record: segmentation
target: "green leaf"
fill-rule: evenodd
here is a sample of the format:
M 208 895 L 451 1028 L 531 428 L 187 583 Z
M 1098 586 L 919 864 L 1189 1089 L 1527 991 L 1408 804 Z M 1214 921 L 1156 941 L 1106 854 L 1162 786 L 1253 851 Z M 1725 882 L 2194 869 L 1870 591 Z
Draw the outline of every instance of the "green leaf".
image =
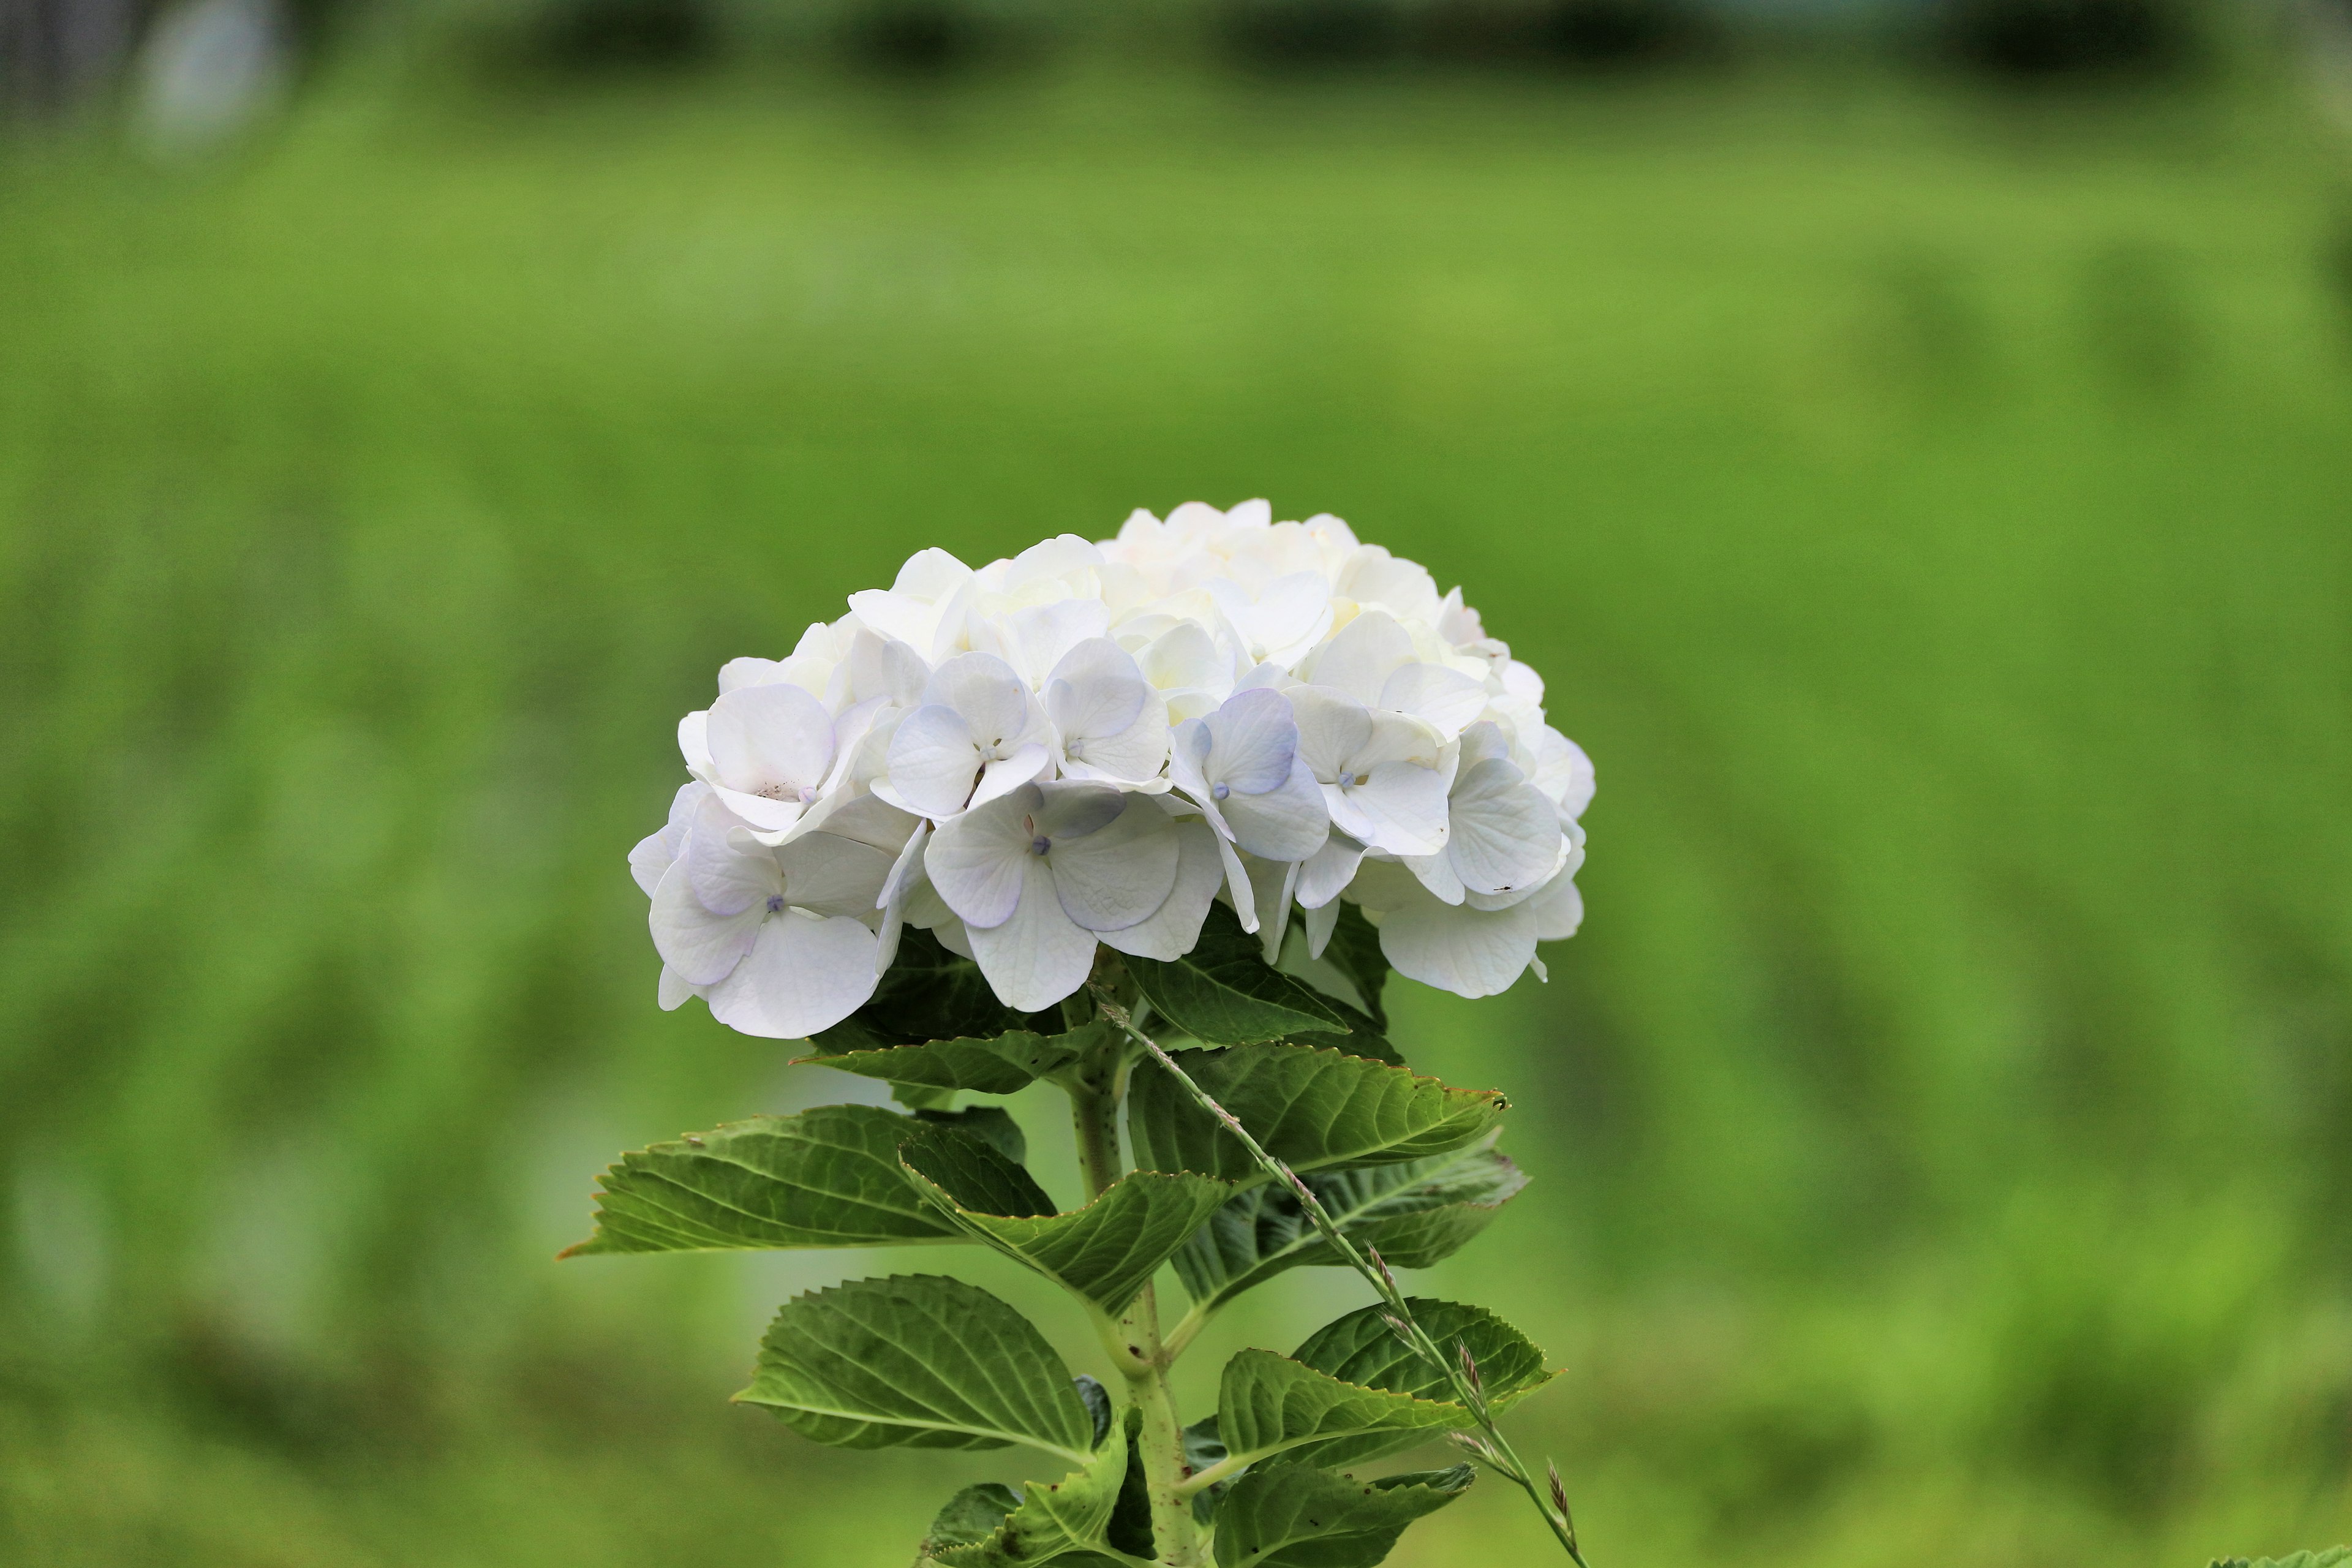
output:
M 1114 1318 L 1131 1302 L 1156 1269 L 1234 1194 L 1232 1184 L 1204 1176 L 1142 1171 L 1129 1173 L 1078 1210 L 1056 1215 L 1040 1191 L 1032 1200 L 1015 1191 L 1003 1173 L 1009 1168 L 992 1150 L 982 1153 L 967 1139 L 910 1142 L 901 1153 L 904 1165 L 946 1215 L 963 1229 L 1087 1299 Z
M 1468 1411 L 1452 1403 L 1348 1383 L 1297 1360 L 1261 1350 L 1243 1350 L 1229 1361 L 1222 1373 L 1217 1415 L 1217 1433 L 1229 1450 L 1226 1464 L 1236 1468 L 1312 1444 L 1331 1447 L 1347 1441 L 1370 1446 L 1377 1452 L 1391 1452 L 1447 1430 L 1465 1429 L 1475 1424 Z
M 1106 1538 L 1128 1468 L 1129 1449 L 1125 1442 L 1112 1441 L 1085 1458 L 1082 1468 L 1055 1483 L 1029 1482 L 1024 1487 L 1019 1503 L 986 1535 L 970 1542 L 928 1549 L 929 1559 L 947 1568 L 1024 1568 L 1035 1563 L 1055 1563 L 1065 1568 L 1119 1568 L 1134 1560 L 1114 1553 Z
M 947 1127 L 967 1134 L 990 1145 L 1016 1165 L 1026 1159 L 1026 1137 L 1017 1122 L 1003 1108 L 992 1106 L 973 1106 L 956 1110 L 925 1109 L 915 1111 L 915 1120 L 927 1125 Z
M 993 1295 L 957 1280 L 930 1275 L 858 1280 L 796 1298 L 782 1309 L 763 1339 L 753 1381 L 736 1399 L 770 1407 L 788 1425 L 814 1441 L 854 1449 L 897 1447 L 976 1449 L 1023 1442 L 1081 1465 L 1089 1461 L 1093 1424 L 1066 1364 L 1033 1325 Z
M 1126 962 L 1151 1006 L 1184 1031 L 1207 1043 L 1241 1044 L 1269 1041 L 1300 1031 L 1346 1030 L 1340 1014 L 1309 988 L 1265 964 L 1257 937 L 1244 932 L 1231 909 L 1213 903 L 1193 951 L 1171 963 L 1129 956 Z
M 989 1038 L 1022 1029 L 1046 1036 L 1061 1031 L 1059 1012 L 1027 1015 L 1001 1004 L 975 963 L 949 951 L 927 930 L 905 927 L 892 967 L 881 978 L 872 997 L 847 1019 L 811 1037 L 827 1055 L 961 1037 Z
M 1023 1028 L 987 1037 L 951 1037 L 920 1043 L 824 1052 L 796 1058 L 796 1064 L 824 1066 L 890 1082 L 900 1098 L 927 1102 L 957 1089 L 992 1094 L 1011 1094 L 1077 1061 L 1077 1035 L 1047 1036 Z M 817 1044 L 830 1046 L 829 1032 L 817 1037 Z
M 1300 1172 L 1427 1159 L 1474 1143 L 1488 1132 L 1508 1103 L 1497 1092 L 1454 1089 L 1433 1079 L 1330 1049 L 1280 1044 L 1180 1053 L 1174 1058 L 1198 1084 L 1242 1121 L 1270 1152 Z M 1139 1166 L 1167 1171 L 1190 1171 L 1251 1183 L 1263 1175 L 1241 1142 L 1195 1103 L 1165 1070 L 1148 1061 L 1136 1067 L 1130 1092 L 1129 1128 Z
M 1216 1511 L 1215 1558 L 1218 1568 L 1369 1568 L 1383 1561 L 1406 1526 L 1456 1500 L 1475 1479 L 1468 1465 L 1362 1481 L 1317 1467 L 1286 1463 L 1251 1471 L 1238 1481 Z
M 2322 1551 L 2305 1551 L 2294 1553 L 2288 1558 L 2251 1560 L 2242 1557 L 2213 1560 L 2210 1568 L 2352 1568 L 2352 1547 L 2339 1547 Z
M 1419 1398 L 1451 1403 L 1453 1387 L 1447 1373 L 1433 1366 L 1398 1339 L 1381 1320 L 1386 1307 L 1376 1304 L 1344 1316 L 1310 1336 L 1294 1353 L 1294 1360 L 1349 1384 Z M 1465 1344 L 1478 1366 L 1490 1409 L 1500 1414 L 1549 1383 L 1558 1373 L 1546 1366 L 1543 1353 L 1507 1321 L 1481 1307 L 1420 1298 L 1406 1298 L 1415 1320 L 1439 1346 L 1448 1351 Z M 1360 1463 L 1409 1447 L 1411 1439 L 1371 1433 L 1303 1448 L 1297 1458 L 1333 1468 Z
M 868 1246 L 960 1238 L 960 1234 L 907 1182 L 898 1147 L 912 1136 L 928 1135 L 987 1149 L 967 1132 L 869 1106 L 832 1106 L 789 1116 L 760 1117 L 625 1155 L 602 1177 L 594 1235 L 562 1255 L 749 1248 Z
M 1391 1267 L 1423 1268 L 1466 1245 L 1525 1184 L 1526 1177 L 1512 1162 L 1492 1150 L 1499 1130 L 1466 1148 L 1424 1160 L 1305 1177 L 1345 1236 L 1360 1247 L 1374 1246 Z M 1196 1307 L 1211 1310 L 1292 1267 L 1344 1265 L 1307 1218 L 1295 1194 L 1282 1184 L 1267 1183 L 1232 1198 L 1171 1259 Z
M 970 1544 L 984 1540 L 1001 1526 L 1005 1516 L 1021 1505 L 1020 1494 L 1005 1485 L 991 1482 L 968 1487 L 956 1493 L 935 1517 L 919 1550 L 926 1558 L 945 1547 Z

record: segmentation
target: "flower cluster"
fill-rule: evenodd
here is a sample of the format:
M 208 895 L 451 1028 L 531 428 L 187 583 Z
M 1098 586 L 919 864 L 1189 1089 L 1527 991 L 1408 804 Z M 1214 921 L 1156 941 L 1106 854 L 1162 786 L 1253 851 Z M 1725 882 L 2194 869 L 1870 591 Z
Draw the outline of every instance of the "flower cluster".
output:
M 1545 721 L 1542 680 L 1421 566 L 1365 543 L 1331 515 L 1276 523 L 1261 500 L 1223 511 L 1190 502 L 1162 520 L 1138 510 L 1108 542 L 1064 535 L 976 570 L 936 548 L 911 557 L 889 589 L 855 593 L 842 619 L 811 626 L 787 659 L 738 658 L 719 670 L 718 699 L 678 728 L 688 773 L 665 826 L 629 858 L 648 895 L 666 1008 L 699 994 L 721 1021 L 748 1034 L 799 1038 L 843 1019 L 868 1000 L 909 922 L 976 962 L 1003 1002 L 1028 1012 L 1051 1006 L 1084 984 L 1100 942 L 1127 954 L 1172 961 L 1192 949 L 1213 900 L 1225 900 L 1273 963 L 1295 918 L 1310 955 L 1320 956 L 1346 901 L 1362 909 L 1397 971 L 1468 997 L 1500 992 L 1538 962 L 1536 942 L 1573 934 L 1591 767 L 1580 750 Z

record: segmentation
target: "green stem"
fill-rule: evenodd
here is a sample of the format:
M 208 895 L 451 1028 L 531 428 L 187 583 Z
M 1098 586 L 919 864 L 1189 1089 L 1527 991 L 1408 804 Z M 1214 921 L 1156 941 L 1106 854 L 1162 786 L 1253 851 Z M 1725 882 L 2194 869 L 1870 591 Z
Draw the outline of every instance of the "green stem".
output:
M 1461 1358 L 1447 1355 L 1418 1323 L 1394 1279 L 1376 1253 L 1369 1261 L 1334 1222 L 1314 1191 L 1284 1163 L 1268 1152 L 1242 1122 L 1197 1084 L 1154 1039 L 1144 1034 L 1115 994 L 1098 984 L 1096 991 L 1102 1016 L 1150 1055 L 1202 1108 L 1237 1138 L 1262 1170 L 1288 1186 L 1324 1240 L 1373 1287 L 1388 1308 L 1390 1325 L 1404 1342 L 1446 1379 L 1457 1400 L 1473 1417 L 1482 1436 L 1464 1444 L 1471 1453 L 1525 1491 L 1572 1563 L 1586 1568 L 1556 1467 L 1547 1466 L 1551 1497 L 1548 1499 L 1497 1426 L 1465 1351 Z
M 1202 1562 L 1200 1531 L 1188 1497 L 1180 1490 L 1188 1475 L 1182 1447 L 1181 1423 L 1168 1382 L 1168 1357 L 1162 1342 L 1154 1288 L 1148 1284 L 1113 1327 L 1106 1346 L 1127 1388 L 1127 1403 L 1139 1413 L 1136 1450 L 1145 1476 L 1158 1562 L 1171 1568 L 1196 1568 Z M 1072 1101 L 1078 1162 L 1088 1202 L 1098 1195 L 1123 1174 L 1118 1122 L 1131 1058 L 1124 1042 L 1113 1037 L 1090 1053 L 1062 1083 Z

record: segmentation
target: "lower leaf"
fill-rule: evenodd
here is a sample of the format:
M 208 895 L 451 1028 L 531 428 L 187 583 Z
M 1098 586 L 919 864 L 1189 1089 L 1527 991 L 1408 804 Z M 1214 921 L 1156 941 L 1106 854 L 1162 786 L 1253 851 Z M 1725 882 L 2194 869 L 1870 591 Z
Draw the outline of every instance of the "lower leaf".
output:
M 1090 1459 L 1095 1425 L 1066 1364 L 1035 1328 L 1011 1307 L 979 1288 L 940 1276 L 904 1276 L 854 1281 L 797 1298 L 782 1309 L 763 1339 L 753 1381 L 736 1399 L 770 1407 L 788 1425 L 814 1441 L 851 1448 L 895 1447 L 975 1449 L 1022 1442 L 1081 1464 Z
M 1364 1481 L 1312 1466 L 1285 1463 L 1254 1470 L 1234 1484 L 1216 1512 L 1214 1547 L 1217 1568 L 1370 1568 L 1384 1560 L 1407 1525 L 1453 1502 L 1475 1479 L 1468 1465 Z
M 1085 1461 L 1084 1468 L 1055 1483 L 1028 1482 L 1017 1505 L 984 1535 L 961 1542 L 935 1546 L 926 1542 L 926 1559 L 945 1568 L 1007 1568 L 1055 1562 L 1064 1568 L 1121 1568 L 1137 1561 L 1109 1546 L 1108 1536 L 1129 1467 L 1129 1444 L 1116 1440 L 1106 1443 Z

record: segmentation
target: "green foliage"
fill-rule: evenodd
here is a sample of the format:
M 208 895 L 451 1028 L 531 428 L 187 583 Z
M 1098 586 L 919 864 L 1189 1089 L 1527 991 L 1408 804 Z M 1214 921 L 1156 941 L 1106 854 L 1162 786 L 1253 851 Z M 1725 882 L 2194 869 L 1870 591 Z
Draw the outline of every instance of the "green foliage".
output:
M 2345 1564 L 2352 1564 L 2352 1548 L 2338 1547 L 2327 1550 L 2298 1552 L 2284 1559 L 2249 1559 L 2242 1557 L 2214 1560 L 2210 1568 L 2345 1568 Z
M 1127 962 L 1147 1000 L 1180 1029 L 1204 1042 L 1238 1045 L 1271 1041 L 1307 1031 L 1348 1030 L 1343 1013 L 1307 986 L 1265 963 L 1259 938 L 1244 931 L 1231 908 L 1213 905 L 1192 951 L 1178 960 L 1164 962 L 1130 956 Z
M 1419 1358 L 1388 1327 L 1377 1304 L 1343 1316 L 1310 1336 L 1294 1353 L 1294 1361 L 1342 1383 L 1424 1401 L 1444 1402 L 1452 1392 L 1444 1373 Z M 1545 1365 L 1544 1354 L 1514 1327 L 1483 1307 L 1408 1297 L 1415 1319 L 1440 1347 L 1466 1349 L 1478 1367 L 1486 1397 L 1493 1410 L 1505 1412 L 1548 1384 L 1558 1373 Z M 1333 1467 L 1366 1462 L 1409 1446 L 1396 1435 L 1369 1429 L 1364 1435 L 1316 1443 L 1298 1451 L 1299 1459 Z
M 1368 1568 L 1383 1561 L 1405 1526 L 1456 1500 L 1475 1479 L 1469 1466 L 1392 1476 L 1368 1482 L 1308 1465 L 1281 1464 L 1254 1470 L 1237 1481 L 1217 1511 L 1216 1568 Z
M 992 1145 L 951 1125 L 925 1122 L 877 1108 L 835 1105 L 785 1117 L 761 1117 L 623 1156 L 602 1178 L 595 1234 L 565 1255 L 746 1248 L 877 1246 L 895 1242 L 956 1239 L 959 1233 L 908 1185 L 898 1161 L 898 1146 L 915 1136 L 980 1157 L 996 1153 Z
M 1467 1147 L 1427 1159 L 1307 1176 L 1307 1184 L 1352 1242 L 1374 1247 L 1391 1267 L 1424 1268 L 1442 1260 L 1467 1244 L 1527 1183 L 1523 1172 L 1492 1148 L 1499 1130 Z M 1197 1308 L 1210 1311 L 1287 1268 L 1342 1262 L 1307 1219 L 1296 1195 L 1277 1183 L 1252 1186 L 1225 1204 L 1171 1259 Z
M 992 1205 L 981 1184 L 969 1180 L 976 1163 L 932 1146 L 910 1145 L 905 1162 L 958 1225 L 1114 1316 L 1125 1309 L 1151 1277 L 1233 1194 L 1231 1184 L 1195 1175 L 1139 1171 L 1126 1175 L 1082 1208 L 1066 1214 L 1024 1210 L 1008 1214 Z
M 1264 1044 L 1178 1054 L 1179 1064 L 1276 1155 L 1301 1173 L 1380 1163 L 1403 1163 L 1427 1158 L 1473 1143 L 1491 1130 L 1507 1102 L 1496 1092 L 1456 1089 L 1405 1069 L 1323 1048 L 1284 1044 Z M 1139 1164 L 1151 1169 L 1197 1172 L 1246 1182 L 1263 1179 L 1244 1147 L 1162 1074 L 1139 1074 L 1130 1102 L 1129 1131 Z
M 1112 1568 L 1131 1561 L 1110 1546 L 1108 1537 L 1127 1472 L 1129 1449 L 1123 1440 L 1105 1442 L 1078 1470 L 1053 1483 L 1028 1483 L 1022 1490 L 1020 1503 L 982 1536 L 955 1544 L 925 1549 L 942 1568 L 1017 1568 L 1029 1563 L 1059 1563 L 1066 1568 Z
M 753 1381 L 736 1399 L 771 1408 L 790 1426 L 818 1442 L 854 1449 L 895 1447 L 976 1449 L 1022 1443 L 1086 1464 L 1093 1445 L 1092 1420 L 1058 1354 L 1024 1317 L 987 1292 L 950 1278 L 908 1276 L 855 1281 L 796 1298 L 782 1308 L 764 1336 Z
M 1468 1429 L 1474 1423 L 1470 1411 L 1449 1402 L 1345 1382 L 1302 1362 L 1261 1350 L 1243 1350 L 1228 1361 L 1221 1377 L 1216 1429 L 1228 1452 L 1225 1463 L 1236 1468 L 1312 1444 L 1358 1458 L 1395 1451 L 1445 1431 Z

